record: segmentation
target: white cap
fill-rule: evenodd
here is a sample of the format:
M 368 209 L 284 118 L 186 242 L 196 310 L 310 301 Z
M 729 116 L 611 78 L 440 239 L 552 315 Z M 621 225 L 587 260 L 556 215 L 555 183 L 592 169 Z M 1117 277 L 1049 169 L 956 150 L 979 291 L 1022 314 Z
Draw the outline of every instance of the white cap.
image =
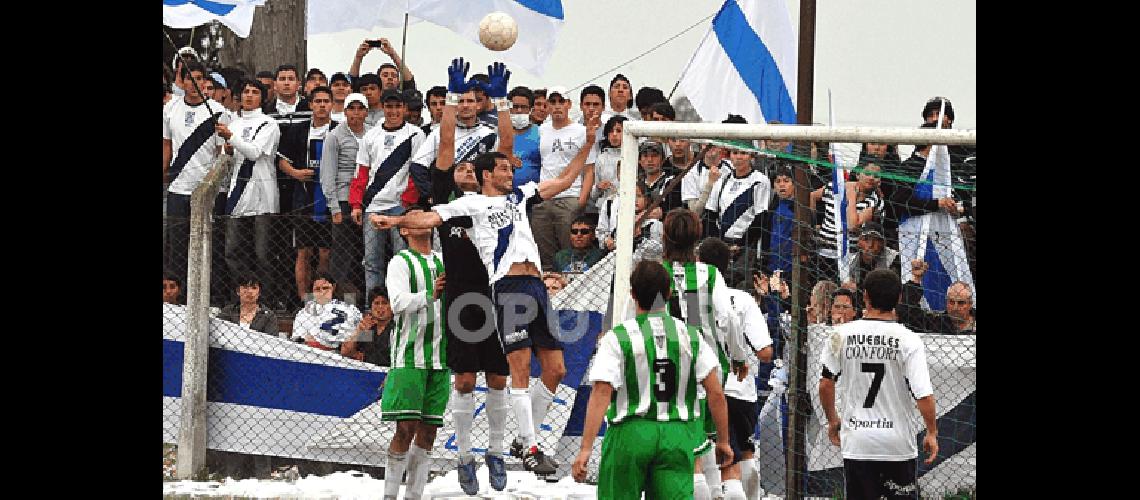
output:
M 354 102 L 358 102 L 363 105 L 365 109 L 368 109 L 368 105 L 366 97 L 361 93 L 350 93 L 345 99 L 344 103 L 344 107 L 347 108 L 350 104 Z

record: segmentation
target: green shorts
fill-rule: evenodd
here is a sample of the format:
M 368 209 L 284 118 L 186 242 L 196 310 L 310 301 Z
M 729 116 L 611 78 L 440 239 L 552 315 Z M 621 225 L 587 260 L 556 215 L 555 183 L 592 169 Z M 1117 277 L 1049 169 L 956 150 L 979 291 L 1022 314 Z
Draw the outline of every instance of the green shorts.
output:
M 429 425 L 443 426 L 443 415 L 447 405 L 450 393 L 450 370 L 446 369 L 438 370 L 410 368 L 392 368 L 387 373 L 381 402 L 382 420 L 389 421 L 420 420 Z
M 643 490 L 647 499 L 691 499 L 693 495 L 693 480 L 694 458 L 691 445 L 694 440 L 692 423 L 683 421 L 661 422 L 637 418 L 633 418 L 607 428 L 603 443 L 597 488 L 597 498 L 639 500 Z
M 701 416 L 697 419 L 690 422 L 692 429 L 694 438 L 696 442 L 693 449 L 694 456 L 700 456 L 713 449 L 717 436 L 715 422 L 711 413 L 708 408 L 708 404 L 706 399 L 700 399 L 701 411 Z

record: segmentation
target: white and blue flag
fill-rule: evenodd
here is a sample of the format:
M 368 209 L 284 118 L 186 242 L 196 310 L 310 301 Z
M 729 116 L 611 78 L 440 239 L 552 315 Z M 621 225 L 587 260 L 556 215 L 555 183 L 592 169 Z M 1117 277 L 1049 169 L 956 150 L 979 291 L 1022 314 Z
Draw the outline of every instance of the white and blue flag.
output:
M 264 4 L 266 0 L 163 0 L 163 24 L 173 28 L 184 29 L 196 27 L 216 20 L 225 25 L 238 36 L 244 38 L 248 37 L 252 23 L 255 7 Z
M 786 124 L 796 124 L 796 38 L 784 0 L 726 0 L 695 53 L 679 84 L 703 120 L 720 122 L 730 113 L 743 116 L 749 123 L 764 123 L 771 120 L 778 120 Z
M 561 0 L 470 0 L 458 1 L 436 0 L 392 0 L 384 1 L 348 0 L 309 0 L 307 31 L 309 35 L 336 32 L 352 28 L 369 29 L 376 27 L 399 27 L 403 25 L 405 12 L 409 15 L 409 23 L 422 20 L 442 26 L 479 44 L 479 23 L 486 15 L 496 11 L 508 14 L 516 21 L 519 36 L 511 49 L 495 54 L 509 65 L 525 69 L 535 75 L 541 76 L 552 53 L 565 19 Z

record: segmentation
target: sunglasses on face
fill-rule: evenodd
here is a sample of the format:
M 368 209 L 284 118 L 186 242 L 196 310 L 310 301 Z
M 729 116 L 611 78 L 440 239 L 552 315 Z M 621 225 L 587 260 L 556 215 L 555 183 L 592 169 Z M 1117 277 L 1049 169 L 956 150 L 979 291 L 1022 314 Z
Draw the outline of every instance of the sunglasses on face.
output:
M 571 235 L 589 235 L 592 231 L 588 228 L 573 228 L 569 231 Z

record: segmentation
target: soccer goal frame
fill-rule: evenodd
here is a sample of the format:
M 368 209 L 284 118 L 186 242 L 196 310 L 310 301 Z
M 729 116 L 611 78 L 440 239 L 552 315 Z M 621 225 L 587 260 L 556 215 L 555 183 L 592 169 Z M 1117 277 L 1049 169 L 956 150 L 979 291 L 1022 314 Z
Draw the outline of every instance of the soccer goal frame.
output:
M 976 145 L 976 130 L 852 127 L 745 124 L 655 122 L 627 120 L 624 124 L 619 175 L 618 198 L 626 200 L 635 200 L 638 159 L 638 137 L 705 139 L 780 140 L 793 142 L 859 143 L 870 142 L 909 145 Z M 807 471 L 804 431 L 806 423 L 805 405 L 810 406 L 805 388 L 807 359 L 805 347 L 806 315 L 796 313 L 805 307 L 807 285 L 803 266 L 796 260 L 791 278 L 792 336 L 785 356 L 790 360 L 787 398 L 789 421 L 785 476 L 791 498 L 799 497 L 802 477 Z M 630 299 L 629 278 L 632 270 L 634 203 L 620 203 L 618 209 L 612 308 L 614 325 L 626 319 Z M 797 189 L 797 222 L 803 224 L 807 216 L 807 193 Z M 805 185 L 806 169 L 801 167 L 795 173 L 797 185 Z
M 618 198 L 626 200 L 635 200 L 638 158 L 638 137 L 709 139 L 769 139 L 802 142 L 855 143 L 872 142 L 898 144 L 976 145 L 976 130 L 964 130 L 897 128 L 812 126 L 748 124 L 696 123 L 627 120 L 624 124 L 619 179 Z M 632 269 L 632 256 L 634 203 L 621 203 L 618 208 L 618 220 L 615 247 L 616 251 L 613 312 L 624 311 L 630 294 L 628 278 Z

